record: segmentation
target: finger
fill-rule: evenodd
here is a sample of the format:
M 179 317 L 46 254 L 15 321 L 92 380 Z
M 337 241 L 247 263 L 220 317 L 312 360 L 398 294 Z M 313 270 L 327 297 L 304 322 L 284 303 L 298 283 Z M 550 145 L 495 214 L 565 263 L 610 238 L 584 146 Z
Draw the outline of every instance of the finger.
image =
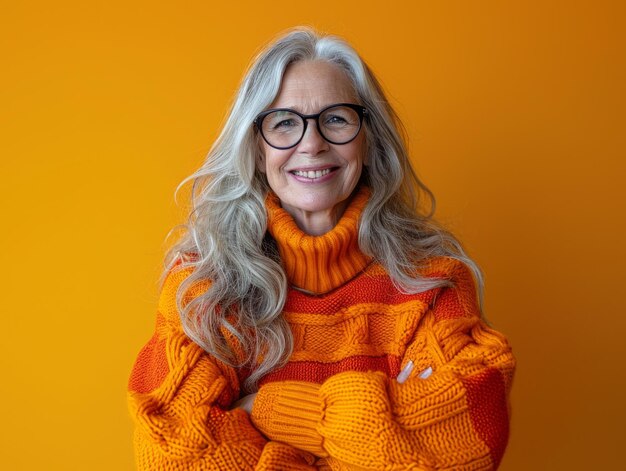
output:
M 396 379 L 397 379 L 398 383 L 402 384 L 403 383 L 407 380 L 414 366 L 412 361 L 410 360 L 409 360 L 403 369 L 398 375 Z
M 427 368 L 419 374 L 419 377 L 422 379 L 426 379 L 431 375 L 433 371 L 432 367 L 428 366 L 430 367 Z

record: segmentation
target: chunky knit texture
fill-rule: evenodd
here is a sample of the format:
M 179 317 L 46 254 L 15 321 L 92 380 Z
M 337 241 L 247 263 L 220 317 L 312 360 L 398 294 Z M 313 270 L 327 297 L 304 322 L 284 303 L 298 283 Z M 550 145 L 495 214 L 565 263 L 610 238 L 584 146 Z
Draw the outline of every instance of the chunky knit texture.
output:
M 474 282 L 469 270 L 458 261 L 446 258 L 430 260 L 422 275 L 448 279 L 453 286 L 410 295 L 399 292 L 381 266 L 359 251 L 357 241 L 358 219 L 369 195 L 365 188 L 356 195 L 337 226 L 324 236 L 305 235 L 272 195 L 267 200 L 270 234 L 275 238 L 291 285 L 283 313 L 293 332 L 295 349 L 287 364 L 263 378 L 251 415 L 230 406 L 243 394 L 240 387 L 245 373 L 213 359 L 184 335 L 175 301 L 177 289 L 190 271 L 175 268 L 166 278 L 159 302 L 155 334 L 139 354 L 129 382 L 131 412 L 136 423 L 135 444 L 138 468 L 153 470 L 314 470 L 450 469 L 489 470 L 497 468 L 507 444 L 509 419 L 508 399 L 515 363 L 507 340 L 480 320 Z M 410 360 L 415 364 L 411 376 L 401 385 L 394 379 Z M 185 296 L 197 296 L 205 287 L 199 286 Z

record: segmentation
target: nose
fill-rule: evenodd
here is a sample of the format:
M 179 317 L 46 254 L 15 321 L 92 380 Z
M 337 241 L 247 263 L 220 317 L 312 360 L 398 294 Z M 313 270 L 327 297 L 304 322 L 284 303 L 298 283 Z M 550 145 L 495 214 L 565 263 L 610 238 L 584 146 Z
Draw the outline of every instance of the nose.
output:
M 315 119 L 309 118 L 307 128 L 302 138 L 297 147 L 298 152 L 315 156 L 329 149 L 329 144 L 322 136 L 319 132 Z

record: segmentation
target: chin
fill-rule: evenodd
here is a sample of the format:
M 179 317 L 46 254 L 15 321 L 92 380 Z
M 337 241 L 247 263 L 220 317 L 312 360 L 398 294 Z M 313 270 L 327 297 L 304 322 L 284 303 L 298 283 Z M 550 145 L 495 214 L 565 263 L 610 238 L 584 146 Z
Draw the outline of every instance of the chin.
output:
M 341 209 L 348 199 L 346 196 L 345 198 L 333 199 L 332 200 L 324 198 L 318 199 L 306 199 L 295 202 L 291 206 L 300 210 L 311 213 L 322 212 L 329 212 Z

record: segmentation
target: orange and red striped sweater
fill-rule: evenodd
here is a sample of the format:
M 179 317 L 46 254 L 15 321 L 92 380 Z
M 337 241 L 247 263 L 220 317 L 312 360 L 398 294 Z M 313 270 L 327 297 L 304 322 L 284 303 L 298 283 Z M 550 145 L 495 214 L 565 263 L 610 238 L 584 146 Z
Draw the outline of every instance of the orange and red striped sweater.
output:
M 267 202 L 269 229 L 277 244 L 291 286 L 283 314 L 293 333 L 295 349 L 287 364 L 263 378 L 251 414 L 230 407 L 242 394 L 240 372 L 212 358 L 183 333 L 175 300 L 177 289 L 190 271 L 173 269 L 165 281 L 159 301 L 155 333 L 138 356 L 129 381 L 130 410 L 135 422 L 135 446 L 138 468 L 149 470 L 383 470 L 407 469 L 422 470 L 492 470 L 498 467 L 507 443 L 509 426 L 509 393 L 516 364 L 507 340 L 484 323 L 479 314 L 474 281 L 466 266 L 450 258 L 432 259 L 422 275 L 449 279 L 454 285 L 417 294 L 400 293 L 381 266 L 359 251 L 357 240 L 358 221 L 369 194 L 363 189 L 353 199 L 337 226 L 324 236 L 305 235 L 272 195 Z M 410 377 L 401 385 L 395 378 L 410 360 L 415 364 Z

